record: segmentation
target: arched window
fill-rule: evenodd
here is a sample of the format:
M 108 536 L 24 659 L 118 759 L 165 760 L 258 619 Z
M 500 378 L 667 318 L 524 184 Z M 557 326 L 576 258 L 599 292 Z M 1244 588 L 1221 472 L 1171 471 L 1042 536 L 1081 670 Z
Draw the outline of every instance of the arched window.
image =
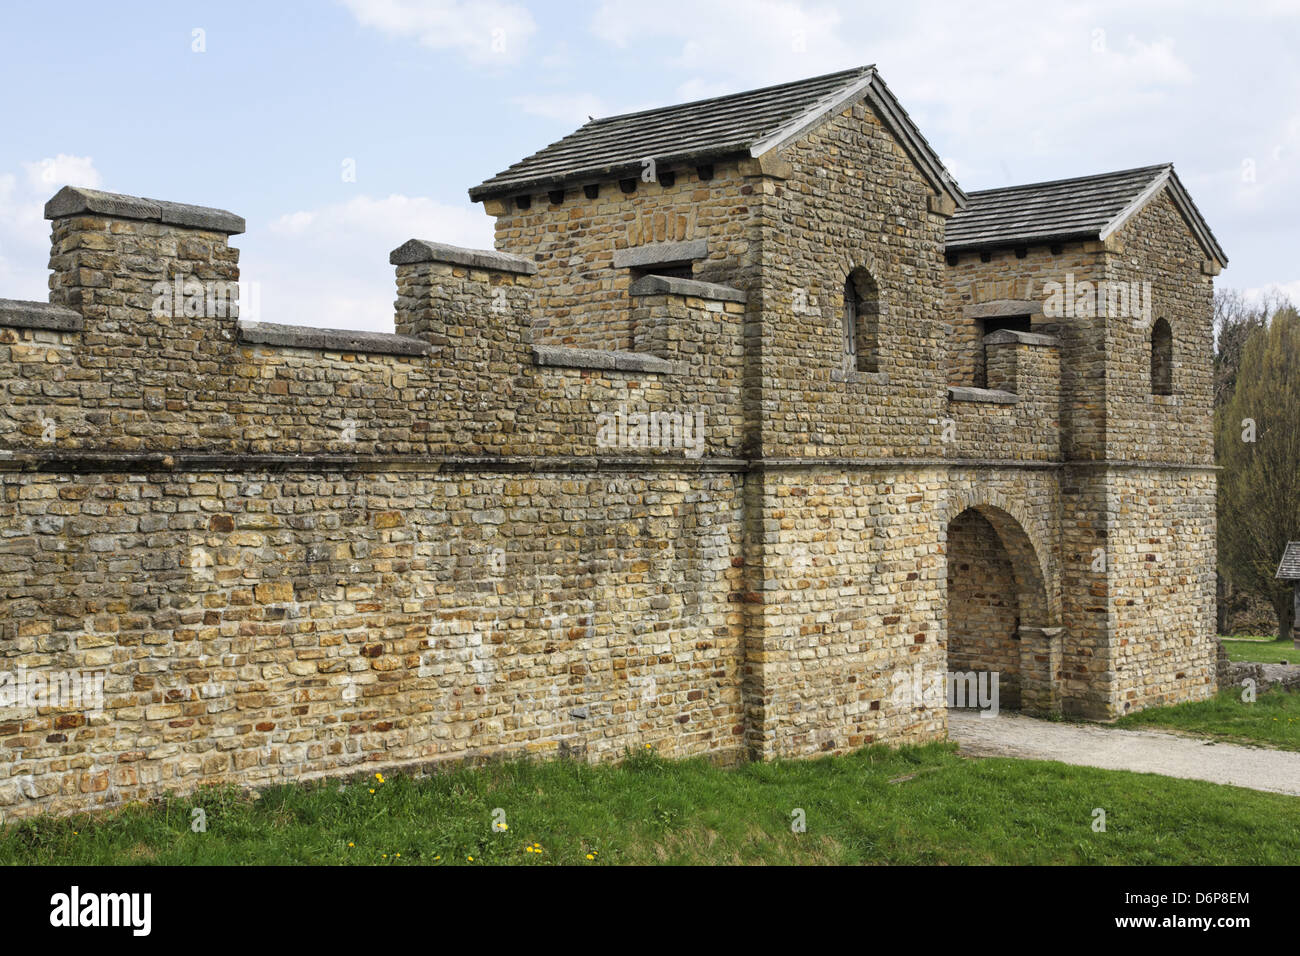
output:
M 1151 390 L 1152 395 L 1173 395 L 1173 343 L 1170 325 L 1164 318 L 1160 318 L 1153 324 L 1151 338 L 1150 370 Z
M 846 370 L 878 372 L 879 327 L 881 312 L 878 284 L 865 269 L 859 268 L 852 271 L 846 279 L 844 289 L 843 326 L 843 341 L 844 363 Z

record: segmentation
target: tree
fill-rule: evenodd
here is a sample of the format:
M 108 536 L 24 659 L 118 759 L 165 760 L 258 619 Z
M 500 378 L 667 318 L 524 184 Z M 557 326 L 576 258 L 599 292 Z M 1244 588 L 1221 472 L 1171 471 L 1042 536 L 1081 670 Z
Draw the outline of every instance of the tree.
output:
M 1283 306 L 1274 311 L 1265 324 L 1252 330 L 1241 344 L 1234 386 L 1227 389 L 1225 399 L 1215 414 L 1216 459 L 1221 468 L 1218 485 L 1218 543 L 1220 571 L 1234 586 L 1267 597 L 1277 615 L 1280 639 L 1291 639 L 1295 623 L 1291 587 L 1273 578 L 1287 540 L 1300 539 L 1300 314 L 1293 307 Z
M 1283 296 L 1270 292 L 1258 300 L 1249 299 L 1237 289 L 1216 290 L 1214 298 L 1213 327 L 1215 343 L 1214 366 L 1214 406 L 1218 409 L 1227 399 L 1235 385 L 1243 344 L 1255 330 L 1265 327 L 1270 315 L 1290 306 Z

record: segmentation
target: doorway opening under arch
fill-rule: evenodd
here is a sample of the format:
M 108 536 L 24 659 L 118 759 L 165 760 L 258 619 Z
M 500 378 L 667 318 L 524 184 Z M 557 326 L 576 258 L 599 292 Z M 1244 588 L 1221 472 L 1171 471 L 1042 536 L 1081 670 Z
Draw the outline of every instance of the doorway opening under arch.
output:
M 980 504 L 963 510 L 950 521 L 947 531 L 947 662 L 950 706 L 977 706 L 982 710 L 1024 710 L 1030 712 L 1050 712 L 1057 708 L 1062 628 L 1050 626 L 1045 583 L 1038 557 L 1025 530 L 1011 514 L 995 507 Z

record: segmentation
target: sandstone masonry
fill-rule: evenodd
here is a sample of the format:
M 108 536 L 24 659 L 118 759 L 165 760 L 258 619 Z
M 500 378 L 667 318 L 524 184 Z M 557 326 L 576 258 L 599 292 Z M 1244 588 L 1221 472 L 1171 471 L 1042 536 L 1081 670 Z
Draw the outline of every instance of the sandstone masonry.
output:
M 65 187 L 53 199 L 50 303 L 0 302 L 0 609 L 0 809 L 6 817 L 109 806 L 211 783 L 260 784 L 390 766 L 525 753 L 609 759 L 650 743 L 666 754 L 722 760 L 798 756 L 945 737 L 947 706 L 910 689 L 948 671 L 999 673 L 1003 707 L 1104 717 L 1212 693 L 1214 686 L 1214 478 L 1210 429 L 1211 278 L 1226 261 L 1169 166 L 1018 189 L 1073 196 L 1094 218 L 1025 229 L 1026 193 L 962 193 L 871 67 L 740 95 L 595 122 L 470 191 L 496 219 L 496 250 L 466 250 L 416 238 L 396 250 L 395 333 L 351 333 L 239 321 L 232 300 L 243 220 L 225 211 Z M 1060 313 L 1048 285 L 1150 284 L 1147 314 Z M 68 694 L 71 676 L 99 675 L 97 700 Z

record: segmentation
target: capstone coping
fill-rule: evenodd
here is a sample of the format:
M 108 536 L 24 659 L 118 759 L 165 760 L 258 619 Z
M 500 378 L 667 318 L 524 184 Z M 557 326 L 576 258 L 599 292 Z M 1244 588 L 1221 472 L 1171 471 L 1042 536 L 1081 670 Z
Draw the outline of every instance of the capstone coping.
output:
M 687 241 L 652 243 L 613 251 L 613 266 L 617 268 L 634 268 L 680 262 L 706 258 L 708 254 L 707 238 Z
M 982 338 L 985 345 L 1010 344 L 1014 343 L 1039 347 L 1059 347 L 1060 342 L 1058 337 L 1050 334 L 1026 332 L 1008 329 L 1002 329 L 989 333 Z
M 533 345 L 532 352 L 535 364 L 542 366 L 597 369 L 664 374 L 678 374 L 681 370 L 677 363 L 657 356 L 634 352 L 575 348 L 545 345 Z
M 748 297 L 744 291 L 728 286 L 695 280 L 653 275 L 648 275 L 639 279 L 629 287 L 629 294 L 633 296 L 653 295 L 666 293 L 707 299 L 745 303 Z
M 389 333 L 314 328 L 263 322 L 240 322 L 238 328 L 239 340 L 243 343 L 328 351 L 370 353 L 400 355 L 424 355 L 432 349 L 431 344 L 420 339 Z
M 397 265 L 431 262 L 451 263 L 489 270 L 531 275 L 537 273 L 537 265 L 532 259 L 492 250 L 469 249 L 431 241 L 411 239 L 390 253 L 390 264 Z
M 45 204 L 44 217 L 51 220 L 88 213 L 112 217 L 156 222 L 222 233 L 229 235 L 244 233 L 246 224 L 244 218 L 224 210 L 219 209 L 103 192 L 82 187 L 65 186 Z
M 65 307 L 41 302 L 0 299 L 0 326 L 65 331 L 81 331 L 84 325 L 84 320 L 80 313 Z
M 961 386 L 948 386 L 948 396 L 950 401 L 961 401 L 1000 404 L 1018 404 L 1019 398 L 1015 393 L 999 390 Z

